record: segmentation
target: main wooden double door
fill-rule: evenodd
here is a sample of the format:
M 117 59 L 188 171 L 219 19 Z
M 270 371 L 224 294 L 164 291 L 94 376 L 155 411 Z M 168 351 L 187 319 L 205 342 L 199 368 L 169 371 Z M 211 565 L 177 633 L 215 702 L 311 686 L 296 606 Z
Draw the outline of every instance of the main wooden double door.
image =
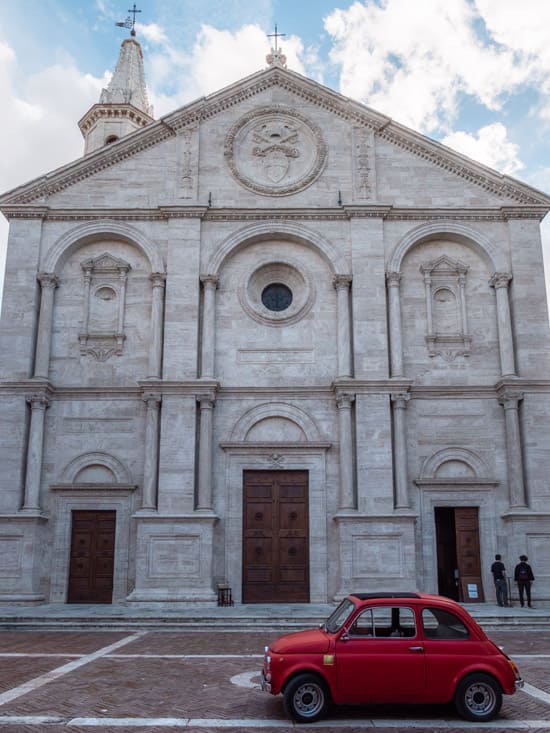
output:
M 85 511 L 72 511 L 72 524 L 69 579 L 67 603 L 112 603 L 115 539 L 116 511 Z
M 242 598 L 244 603 L 290 603 L 309 602 L 309 550 L 308 505 L 308 471 L 245 471 L 243 478 L 243 577 Z

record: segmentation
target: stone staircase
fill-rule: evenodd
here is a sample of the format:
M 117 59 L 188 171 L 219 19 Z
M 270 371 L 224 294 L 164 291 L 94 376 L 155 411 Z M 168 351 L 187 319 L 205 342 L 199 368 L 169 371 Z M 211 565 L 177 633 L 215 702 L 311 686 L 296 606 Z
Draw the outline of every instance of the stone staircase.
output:
M 318 626 L 332 611 L 335 606 L 327 604 L 257 604 L 222 607 L 207 605 L 170 603 L 153 605 L 132 604 L 125 605 L 49 604 L 33 606 L 0 606 L 0 630 L 141 630 L 246 632 L 283 632 Z M 503 608 L 490 604 L 464 604 L 466 608 L 485 630 L 550 629 L 550 606 L 545 605 L 531 609 L 518 607 Z

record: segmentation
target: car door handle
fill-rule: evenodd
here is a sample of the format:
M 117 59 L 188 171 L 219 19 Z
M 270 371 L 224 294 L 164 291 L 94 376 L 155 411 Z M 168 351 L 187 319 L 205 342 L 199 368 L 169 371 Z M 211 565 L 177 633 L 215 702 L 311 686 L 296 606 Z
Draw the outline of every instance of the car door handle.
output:
M 424 650 L 422 646 L 412 646 L 408 648 L 410 649 L 409 650 L 413 652 L 423 652 Z

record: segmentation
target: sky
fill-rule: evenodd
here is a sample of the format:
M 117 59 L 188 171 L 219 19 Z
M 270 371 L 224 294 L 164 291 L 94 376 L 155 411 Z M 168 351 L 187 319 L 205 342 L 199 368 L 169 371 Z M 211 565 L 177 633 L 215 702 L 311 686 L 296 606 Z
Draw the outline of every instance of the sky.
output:
M 266 66 L 265 57 L 272 42 L 267 36 L 277 25 L 288 67 L 366 105 L 476 160 L 546 192 L 550 193 L 550 0 L 300 0 L 143 0 L 137 3 L 137 37 L 143 48 L 149 98 L 157 118 Z M 115 66 L 120 46 L 128 31 L 114 24 L 128 18 L 129 0 L 0 0 L 0 191 L 6 191 L 83 156 L 83 141 L 76 123 L 98 99 Z M 542 226 L 547 288 L 550 294 L 550 213 Z M 8 224 L 0 215 L 0 286 L 2 290 Z

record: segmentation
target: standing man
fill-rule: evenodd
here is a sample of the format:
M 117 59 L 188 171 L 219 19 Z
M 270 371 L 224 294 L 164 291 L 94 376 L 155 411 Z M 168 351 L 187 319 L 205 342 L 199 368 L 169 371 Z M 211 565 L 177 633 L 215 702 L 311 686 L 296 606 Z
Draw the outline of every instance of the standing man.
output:
M 505 566 L 501 560 L 501 554 L 495 554 L 495 560 L 491 567 L 491 572 L 492 572 L 496 590 L 496 597 L 498 606 L 503 607 L 508 606 L 508 595 Z
M 524 592 L 527 599 L 528 607 L 532 609 L 531 600 L 531 582 L 535 580 L 531 566 L 527 563 L 528 557 L 525 555 L 520 555 L 520 562 L 516 565 L 514 573 L 514 579 L 518 586 L 520 602 L 521 606 L 524 607 Z

